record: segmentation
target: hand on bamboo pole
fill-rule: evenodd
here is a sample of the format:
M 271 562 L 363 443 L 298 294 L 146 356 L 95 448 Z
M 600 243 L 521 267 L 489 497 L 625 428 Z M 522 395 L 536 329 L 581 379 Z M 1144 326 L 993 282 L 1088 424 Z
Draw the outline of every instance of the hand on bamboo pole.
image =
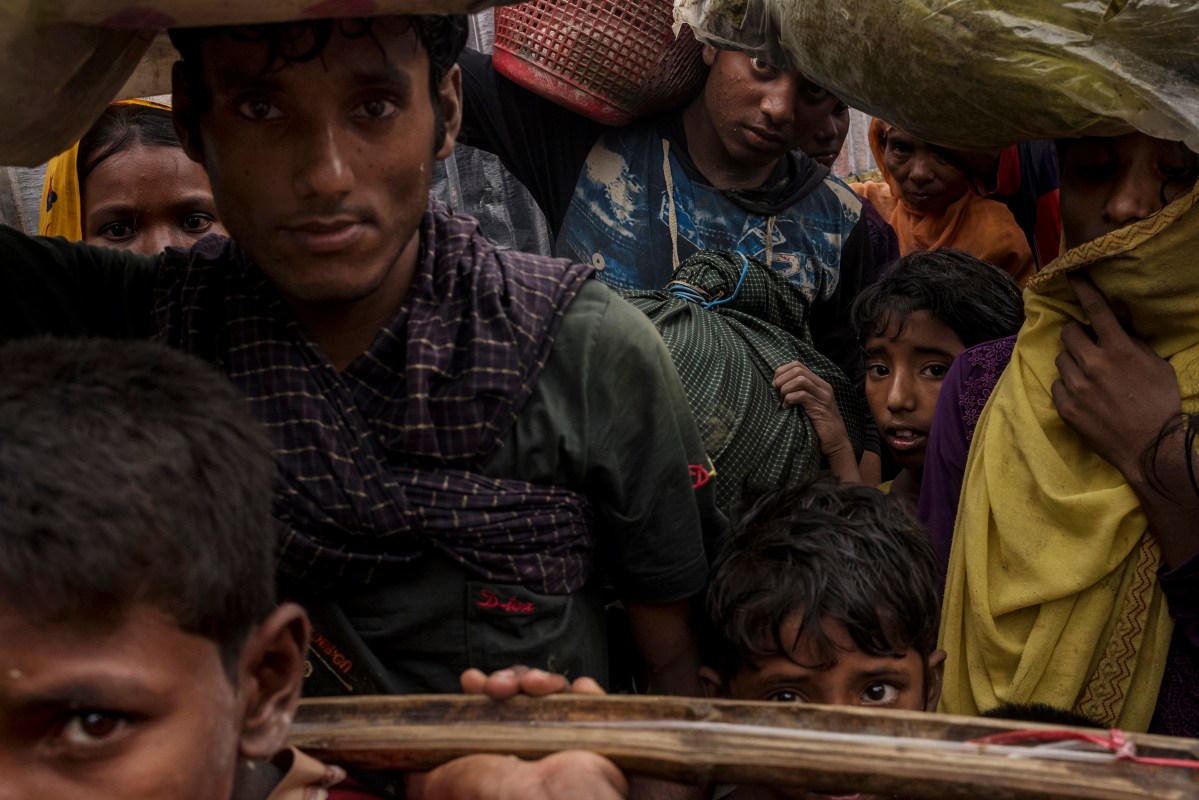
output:
M 410 778 L 407 785 L 410 800 L 621 800 L 628 796 L 628 784 L 623 773 L 610 761 L 592 752 L 580 751 L 564 751 L 533 761 L 524 761 L 513 756 L 477 755 L 461 757 L 438 768 L 427 774 Z
M 588 677 L 579 677 L 572 681 L 563 675 L 521 665 L 515 666 L 487 674 L 477 669 L 468 669 L 459 677 L 464 694 L 484 694 L 496 700 L 502 700 L 520 694 L 538 697 L 560 693 L 592 695 L 605 695 L 604 691 L 596 681 Z
M 460 757 L 427 773 L 409 776 L 406 793 L 413 800 L 576 800 L 618 800 L 628 797 L 628 784 L 623 772 L 607 759 L 593 752 L 575 750 L 559 752 L 530 762 L 511 756 L 482 754 Z M 581 677 L 572 681 L 562 675 L 519 665 L 488 674 L 476 669 L 465 670 L 460 679 L 464 694 L 483 694 L 494 700 L 504 700 L 518 695 L 539 696 L 563 693 L 603 695 L 605 691 L 591 678 Z

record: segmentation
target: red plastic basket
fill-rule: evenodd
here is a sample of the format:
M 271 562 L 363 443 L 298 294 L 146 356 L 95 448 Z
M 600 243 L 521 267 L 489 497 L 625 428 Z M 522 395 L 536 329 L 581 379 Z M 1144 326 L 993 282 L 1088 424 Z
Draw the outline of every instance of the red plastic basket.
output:
M 666 0 L 530 0 L 521 4 L 496 8 L 493 65 L 501 73 L 521 86 L 599 122 L 618 125 L 692 98 L 703 80 L 701 46 L 687 28 L 676 39 L 672 31 L 672 1 Z

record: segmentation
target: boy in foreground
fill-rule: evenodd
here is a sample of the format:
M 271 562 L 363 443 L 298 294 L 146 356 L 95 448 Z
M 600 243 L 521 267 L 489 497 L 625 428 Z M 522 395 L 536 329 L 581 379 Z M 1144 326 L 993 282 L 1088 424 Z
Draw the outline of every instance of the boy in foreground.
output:
M 0 638 L 8 644 L 0 655 L 0 798 L 7 800 L 106 798 L 113 800 L 312 800 L 337 796 L 344 773 L 284 745 L 298 699 L 310 627 L 302 607 L 274 601 L 275 530 L 270 518 L 274 465 L 269 444 L 234 387 L 192 358 L 146 343 L 30 341 L 0 347 Z M 624 795 L 624 778 L 612 764 L 590 753 L 564 753 L 534 763 L 482 755 L 458 760 L 408 783 L 410 798 L 616 798 Z
M 925 534 L 896 500 L 865 486 L 837 485 L 832 479 L 825 479 L 765 496 L 744 515 L 714 566 L 707 602 L 709 628 L 701 677 L 711 695 L 740 700 L 761 700 L 933 711 L 939 698 L 945 652 L 935 649 L 938 614 L 935 560 Z M 796 797 L 811 800 L 831 795 L 773 786 L 738 786 L 729 796 L 735 800 Z M 848 788 L 831 796 L 851 795 L 857 800 L 869 800 Z

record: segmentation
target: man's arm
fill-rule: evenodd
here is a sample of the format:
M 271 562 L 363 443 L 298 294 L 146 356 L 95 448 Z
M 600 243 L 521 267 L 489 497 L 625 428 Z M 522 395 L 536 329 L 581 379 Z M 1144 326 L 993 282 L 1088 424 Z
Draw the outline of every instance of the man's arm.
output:
M 608 572 L 628 613 L 631 635 L 651 675 L 651 690 L 658 694 L 698 694 L 698 647 L 692 601 L 706 586 L 709 552 L 718 547 L 728 526 L 715 503 L 712 469 L 671 357 L 652 322 L 625 301 L 613 296 L 598 334 L 587 376 L 589 415 L 595 426 L 589 437 L 592 452 L 587 483 L 602 549 L 608 554 Z
M 79 336 L 101 336 L 113 338 L 145 338 L 151 334 L 151 297 L 158 260 L 125 251 L 26 235 L 11 228 L 0 226 L 0 341 L 38 335 Z
M 546 216 L 552 232 L 556 235 L 571 199 L 580 172 L 588 154 L 607 127 L 574 113 L 515 84 L 494 70 L 490 56 L 466 49 L 459 60 L 463 78 L 463 123 L 459 138 L 462 143 L 496 154 L 509 172 L 525 185 Z

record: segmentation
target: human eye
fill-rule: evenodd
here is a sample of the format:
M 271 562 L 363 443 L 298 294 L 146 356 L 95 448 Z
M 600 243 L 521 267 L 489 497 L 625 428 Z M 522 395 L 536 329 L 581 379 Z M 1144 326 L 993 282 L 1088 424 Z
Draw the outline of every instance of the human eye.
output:
M 237 112 L 247 119 L 254 121 L 271 121 L 282 117 L 282 112 L 273 104 L 262 98 L 249 98 L 237 104 Z
M 131 239 L 135 234 L 135 230 L 133 226 L 122 222 L 114 222 L 105 225 L 100 229 L 99 234 L 104 238 L 110 241 L 121 242 Z
M 805 701 L 800 694 L 794 690 L 782 689 L 774 692 L 766 697 L 766 701 L 788 703 L 801 703 Z
M 1087 140 L 1074 145 L 1067 151 L 1065 171 L 1083 180 L 1098 182 L 1107 180 L 1114 175 L 1118 167 L 1118 160 L 1114 152 L 1105 144 Z
M 778 73 L 778 68 L 772 65 L 760 58 L 755 57 L 751 59 L 751 65 L 754 71 L 765 77 L 775 77 Z
M 824 87 L 806 80 L 804 82 L 804 92 L 812 101 L 820 101 L 832 96 Z
M 129 717 L 121 713 L 101 710 L 79 710 L 70 712 L 63 718 L 61 726 L 53 732 L 46 743 L 47 748 L 55 757 L 87 757 L 120 740 L 130 731 L 131 721 Z
M 885 377 L 890 374 L 890 370 L 886 365 L 879 362 L 868 362 L 865 367 L 867 376 L 874 379 L 880 379 Z
M 941 363 L 933 363 L 925 366 L 923 371 L 926 377 L 940 380 L 944 378 L 948 371 L 949 365 Z
M 899 689 L 894 685 L 883 682 L 869 684 L 862 692 L 861 699 L 863 705 L 876 705 L 881 706 L 894 704 L 897 700 L 899 695 Z
M 211 228 L 215 221 L 211 215 L 201 212 L 197 212 L 186 216 L 182 221 L 181 228 L 188 233 L 197 234 L 205 232 Z
M 1193 187 L 1199 174 L 1199 157 L 1183 147 L 1180 143 L 1170 157 L 1158 163 L 1157 169 L 1164 181 L 1162 189 L 1163 194 L 1172 194 L 1171 200 Z
M 356 118 L 371 121 L 380 121 L 389 119 L 397 114 L 399 107 L 393 99 L 379 97 L 369 99 L 357 106 L 352 112 L 352 116 Z

